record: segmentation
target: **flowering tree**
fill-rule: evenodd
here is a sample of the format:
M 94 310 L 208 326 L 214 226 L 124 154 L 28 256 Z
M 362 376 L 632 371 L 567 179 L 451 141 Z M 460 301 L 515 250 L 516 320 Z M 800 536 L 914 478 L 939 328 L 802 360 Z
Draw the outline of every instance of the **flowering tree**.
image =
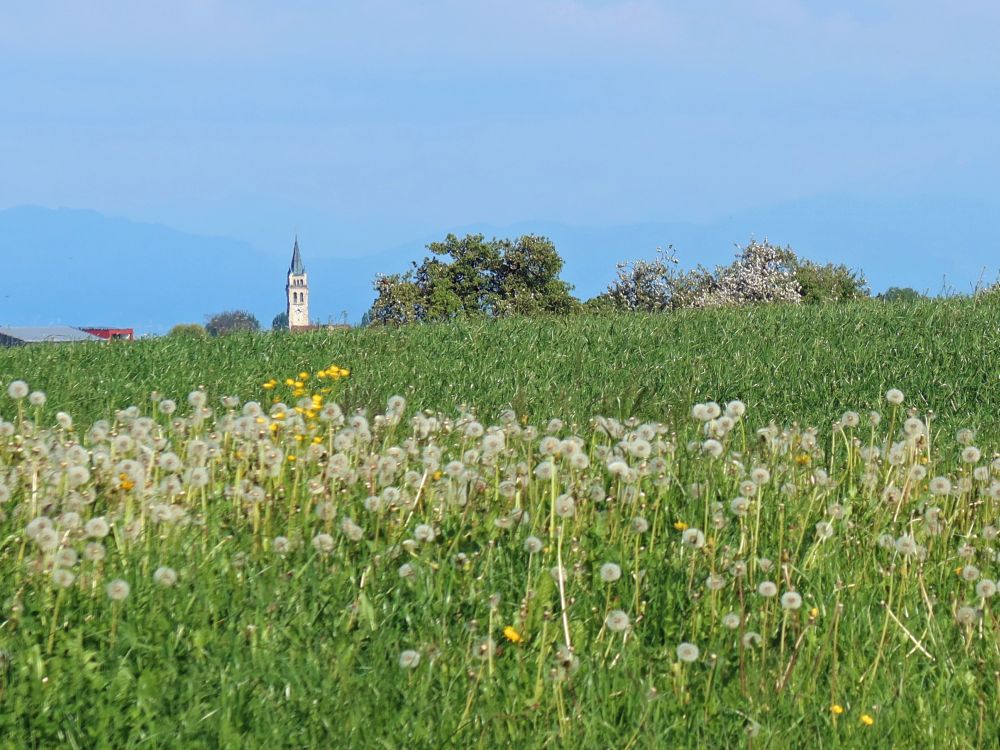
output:
M 672 247 L 665 251 L 658 249 L 655 260 L 618 264 L 617 278 L 597 300 L 595 306 L 636 311 L 659 311 L 686 308 L 702 308 L 767 303 L 830 302 L 866 298 L 870 294 L 863 274 L 835 264 L 822 265 L 798 257 L 792 249 L 754 240 L 739 250 L 733 263 L 710 270 L 700 265 L 689 271 L 679 271 Z

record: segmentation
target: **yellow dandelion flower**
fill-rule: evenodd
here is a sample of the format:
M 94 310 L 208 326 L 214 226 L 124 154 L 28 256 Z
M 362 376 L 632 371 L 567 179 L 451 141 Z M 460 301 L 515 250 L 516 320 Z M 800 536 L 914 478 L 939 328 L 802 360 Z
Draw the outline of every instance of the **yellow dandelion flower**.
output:
M 294 455 L 290 455 L 288 456 L 287 457 L 287 461 L 291 462 L 295 462 L 298 458 Z
M 319 436 L 315 436 L 314 438 L 313 436 L 312 442 L 315 444 L 322 444 L 323 442 L 323 438 Z
M 281 412 L 279 411 L 272 415 L 273 418 L 277 420 L 281 420 L 285 418 L 286 416 L 285 412 Z
M 297 434 L 296 436 L 295 434 L 295 439 L 298 443 L 299 442 L 303 441 L 305 436 L 301 435 L 302 434 Z
M 443 475 L 441 471 L 439 470 L 438 470 L 433 473 L 432 478 L 436 481 L 440 479 Z
M 135 486 L 133 481 L 130 480 L 127 474 L 121 473 L 119 476 L 119 485 L 122 490 L 127 491 L 132 490 Z
M 796 454 L 795 461 L 798 465 L 803 466 L 810 465 L 812 458 L 808 453 L 802 453 Z
M 874 723 L 874 719 L 871 715 L 867 714 L 861 714 L 860 721 L 867 726 L 872 726 Z
M 302 407 L 295 407 L 295 411 L 300 414 L 304 414 L 306 410 Z
M 308 372 L 303 371 L 299 373 L 298 378 L 303 381 L 308 380 L 310 376 Z
M 287 378 L 283 383 L 287 386 L 292 386 L 295 384 L 295 380 L 291 378 Z
M 304 383 L 300 380 L 294 380 L 292 384 L 295 388 L 300 389 L 304 387 Z
M 816 619 L 819 615 L 819 609 L 816 607 L 814 607 L 810 609 L 809 614 L 812 619 Z
M 262 384 L 262 388 L 266 390 L 270 390 L 274 388 L 275 384 L 271 382 L 267 382 Z
M 303 396 L 305 392 L 303 388 L 296 388 L 293 392 L 294 397 L 298 397 Z
M 515 628 L 511 626 L 506 626 L 503 631 L 504 636 L 512 643 L 517 643 L 522 642 L 523 638 Z
M 256 416 L 255 422 L 258 424 L 262 424 L 266 421 L 264 417 L 262 417 L 258 416 L 257 418 Z
M 682 521 L 678 520 L 672 526 L 678 531 L 684 531 L 688 528 L 688 524 Z
M 844 713 L 844 708 L 840 704 L 836 704 L 831 705 L 830 709 L 832 713 L 836 715 L 840 715 Z

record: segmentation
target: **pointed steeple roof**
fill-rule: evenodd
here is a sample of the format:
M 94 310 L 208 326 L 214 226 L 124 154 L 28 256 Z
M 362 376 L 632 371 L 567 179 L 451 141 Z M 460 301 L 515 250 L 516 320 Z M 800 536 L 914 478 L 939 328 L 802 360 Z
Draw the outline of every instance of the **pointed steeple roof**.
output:
M 293 250 L 293 254 L 289 270 L 289 274 L 296 275 L 301 275 L 305 273 L 305 268 L 300 253 L 298 242 L 296 236 Z

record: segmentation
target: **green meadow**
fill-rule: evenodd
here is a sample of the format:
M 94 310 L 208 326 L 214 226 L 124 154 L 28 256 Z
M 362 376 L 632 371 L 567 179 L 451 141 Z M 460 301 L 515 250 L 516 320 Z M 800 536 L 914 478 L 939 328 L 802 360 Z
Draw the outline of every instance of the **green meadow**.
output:
M 0 352 L 0 747 L 354 748 L 981 747 L 997 743 L 1000 652 L 996 607 L 1000 549 L 1000 302 L 980 299 L 688 311 L 667 315 L 590 315 L 319 332 L 25 347 Z

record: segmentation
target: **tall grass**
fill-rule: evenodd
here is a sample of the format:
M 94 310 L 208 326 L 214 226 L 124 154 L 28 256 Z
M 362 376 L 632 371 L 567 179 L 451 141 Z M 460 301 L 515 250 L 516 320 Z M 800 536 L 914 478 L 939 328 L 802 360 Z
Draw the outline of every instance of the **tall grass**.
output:
M 943 428 L 971 423 L 992 437 L 1000 434 L 995 414 L 1000 376 L 1000 303 L 959 299 L 890 305 L 875 301 L 839 306 L 785 306 L 685 312 L 667 316 L 622 315 L 471 322 L 390 329 L 345 330 L 299 335 L 256 334 L 204 340 L 152 340 L 106 345 L 38 346 L 0 352 L 0 381 L 25 377 L 48 393 L 53 406 L 72 409 L 79 419 L 104 418 L 116 408 L 145 402 L 153 388 L 176 396 L 196 383 L 216 392 L 254 393 L 259 384 L 276 373 L 316 369 L 333 359 L 356 368 L 343 398 L 351 404 L 377 409 L 392 393 L 401 393 L 422 407 L 450 412 L 464 402 L 488 418 L 511 406 L 526 415 L 545 417 L 557 410 L 564 419 L 582 422 L 597 414 L 676 420 L 697 399 L 738 397 L 780 422 L 797 419 L 820 425 L 834 413 L 873 401 L 891 385 L 906 389 L 917 407 L 938 409 Z
M 917 305 L 723 311 L 657 318 L 632 316 L 497 322 L 292 336 L 245 336 L 202 342 L 145 341 L 127 345 L 33 348 L 3 353 L 0 385 L 20 376 L 49 395 L 43 407 L 0 393 L 0 745 L 11 747 L 803 747 L 977 747 L 994 742 L 1000 649 L 991 585 L 998 577 L 999 433 L 995 412 L 997 307 L 950 301 Z M 352 367 L 349 380 L 316 376 L 332 362 Z M 131 587 L 123 601 L 111 599 L 107 586 L 120 579 Z M 898 386 L 906 393 L 903 405 L 886 402 L 886 390 Z M 366 419 L 332 407 L 367 406 Z M 175 414 L 152 389 L 183 403 Z M 419 406 L 446 413 L 441 419 L 416 415 Z

